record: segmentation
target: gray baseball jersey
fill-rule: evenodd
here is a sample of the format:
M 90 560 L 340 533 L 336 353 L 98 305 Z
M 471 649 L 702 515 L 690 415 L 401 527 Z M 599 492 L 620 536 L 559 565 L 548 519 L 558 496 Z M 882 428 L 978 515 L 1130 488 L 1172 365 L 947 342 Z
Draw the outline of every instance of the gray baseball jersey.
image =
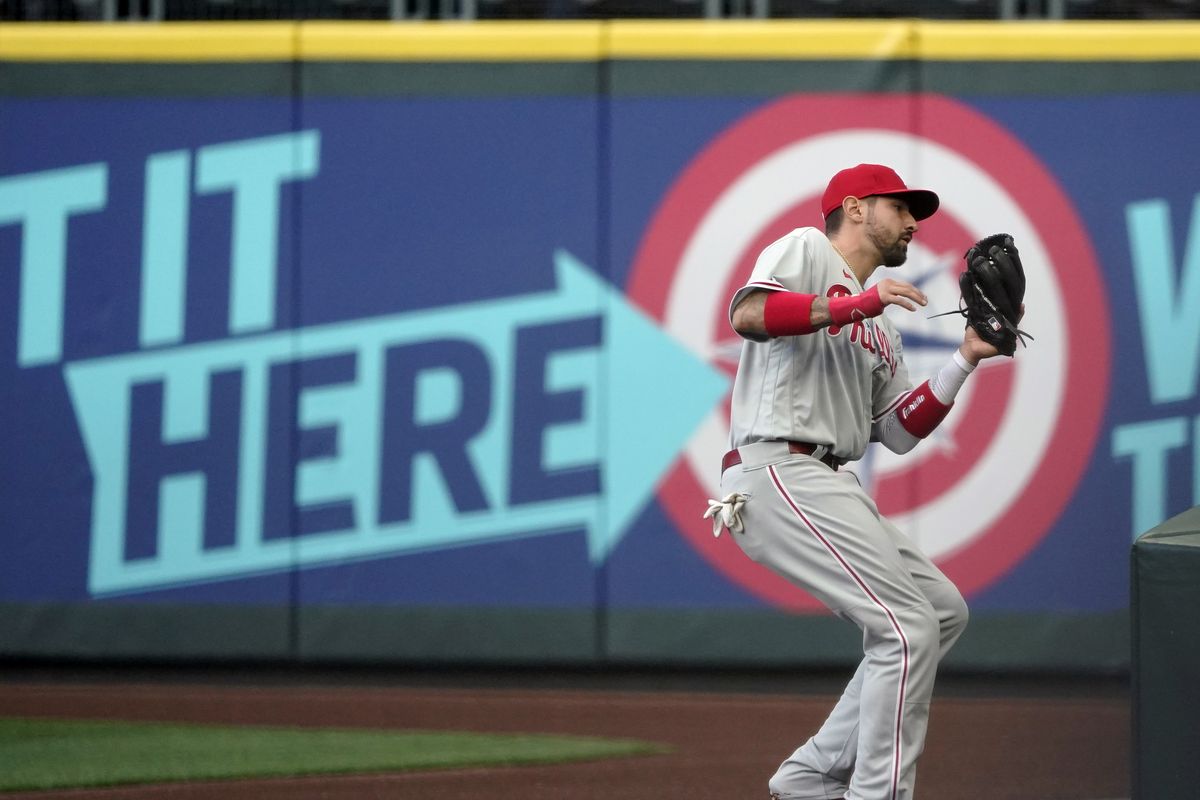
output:
M 732 448 L 764 440 L 789 440 L 828 445 L 835 456 L 846 461 L 860 459 L 869 441 L 871 422 L 885 416 L 912 387 L 904 361 L 900 335 L 882 316 L 842 326 L 831 326 L 813 334 L 745 342 L 733 389 L 730 431 Z M 797 292 L 827 297 L 860 293 L 864 290 L 822 231 L 808 227 L 796 229 L 768 246 L 759 257 L 748 282 L 734 295 L 729 312 L 749 293 L 756 290 Z

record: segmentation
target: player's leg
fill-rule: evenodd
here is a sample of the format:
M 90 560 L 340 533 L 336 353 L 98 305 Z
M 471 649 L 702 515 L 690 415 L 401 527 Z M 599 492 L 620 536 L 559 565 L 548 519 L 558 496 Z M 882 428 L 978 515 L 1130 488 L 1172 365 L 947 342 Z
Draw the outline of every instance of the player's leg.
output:
M 841 797 L 848 787 L 857 756 L 858 740 L 858 722 L 861 684 L 865 669 L 865 659 L 860 665 L 825 723 L 807 744 L 782 764 L 776 775 L 776 784 L 781 787 L 802 785 L 819 781 L 830 797 Z M 958 590 L 930 560 L 893 526 L 888 523 L 918 587 L 933 607 L 939 625 L 939 660 L 944 657 L 965 629 L 968 617 L 967 606 Z
M 939 658 L 944 657 L 965 630 L 969 615 L 968 607 L 957 587 L 941 571 L 899 528 L 882 516 L 881 521 L 892 537 L 915 583 L 934 609 L 939 625 Z
M 967 605 L 958 589 L 925 554 L 918 549 L 907 536 L 888 520 L 883 519 L 884 526 L 891 534 L 915 582 L 932 607 L 938 623 L 939 634 L 937 659 L 939 663 L 958 640 L 967 625 L 969 614 Z M 916 773 L 915 767 L 908 777 L 908 792 L 915 789 Z M 924 745 L 924 731 L 915 745 L 921 750 Z M 933 694 L 930 686 L 930 697 L 926 701 L 926 705 Z M 924 714 L 928 717 L 928 707 Z
M 859 739 L 854 770 L 846 796 L 850 800 L 886 799 L 905 800 L 911 797 L 917 759 L 923 749 L 929 707 L 939 650 L 939 629 L 935 612 L 926 600 L 909 607 L 898 606 L 898 597 L 884 590 L 875 590 L 880 603 L 853 608 L 847 613 L 863 630 L 865 666 L 859 702 Z
M 853 739 L 854 708 L 857 703 L 859 732 L 856 765 L 848 797 L 906 797 L 905 786 L 924 732 L 924 716 L 938 651 L 938 624 L 933 608 L 914 583 L 898 550 L 852 475 L 835 473 L 818 462 L 802 457 L 762 464 L 743 454 L 742 472 L 726 476 L 724 488 L 752 492 L 742 514 L 747 530 L 735 538 L 748 555 L 811 592 L 835 612 L 856 622 L 864 633 L 864 659 L 861 676 L 853 681 L 822 732 L 790 759 L 806 771 L 821 772 L 820 780 L 783 781 L 800 777 L 785 764 L 771 788 L 787 798 L 829 799 L 843 776 L 835 774 L 849 756 L 835 746 Z
M 817 732 L 781 764 L 769 782 L 770 790 L 779 796 L 796 797 L 842 798 L 848 789 L 857 757 L 861 692 L 867 662 L 864 658 L 825 721 Z
M 767 464 L 794 462 L 791 468 L 803 473 L 798 479 L 811 489 L 811 496 L 802 500 L 806 505 L 822 496 L 831 498 L 843 494 L 842 480 L 826 466 L 812 459 L 790 455 L 783 446 L 753 445 L 741 449 L 744 464 L 727 471 L 723 476 L 721 494 L 742 490 L 751 496 L 742 513 L 744 531 L 732 537 L 749 557 L 812 593 L 831 608 L 856 602 L 861 592 L 848 584 L 846 575 L 829 552 L 811 532 L 804 531 L 793 509 L 778 491 Z M 771 792 L 780 796 L 818 800 L 841 799 L 848 788 L 857 748 L 859 719 L 858 704 L 866 661 L 860 666 L 818 734 L 784 761 L 768 784 Z M 850 589 L 852 596 L 844 600 L 826 595 L 823 587 Z

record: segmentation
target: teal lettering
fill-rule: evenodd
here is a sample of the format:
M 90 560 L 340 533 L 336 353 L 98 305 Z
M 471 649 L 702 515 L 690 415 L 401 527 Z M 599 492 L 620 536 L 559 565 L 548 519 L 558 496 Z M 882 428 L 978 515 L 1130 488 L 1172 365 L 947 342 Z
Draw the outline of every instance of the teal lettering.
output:
M 143 234 L 140 333 L 140 344 L 145 347 L 178 343 L 183 340 L 186 299 L 186 264 L 190 189 L 189 184 L 190 156 L 187 150 L 154 154 L 147 160 L 145 182 Z
M 1156 404 L 1188 399 L 1196 394 L 1198 360 L 1200 356 L 1200 196 L 1196 198 L 1193 209 L 1186 253 L 1177 284 L 1174 278 L 1176 264 L 1171 232 L 1168 203 L 1157 199 L 1130 204 L 1126 210 L 1143 346 L 1151 398 Z
M 63 372 L 94 476 L 88 590 L 98 596 L 325 564 L 463 546 L 518 537 L 586 531 L 588 554 L 597 564 L 607 558 L 689 436 L 728 390 L 728 378 L 680 345 L 582 263 L 563 251 L 555 255 L 556 284 L 552 290 L 437 309 L 68 362 Z M 517 331 L 552 326 L 577 333 L 549 350 L 530 339 L 527 351 L 541 362 L 540 385 L 518 386 Z M 555 476 L 583 466 L 589 482 L 508 503 L 510 483 Z M 528 474 L 512 475 L 512 447 L 535 448 L 542 455 Z M 522 412 L 542 415 L 536 443 L 519 433 L 512 421 Z M 379 513 L 397 486 L 408 487 L 412 502 L 399 513 Z M 670 408 L 647 409 L 644 398 L 690 387 Z M 624 432 L 604 447 L 600 431 Z M 643 367 L 607 371 L 603 364 L 637 364 Z M 537 408 L 517 408 L 534 393 Z M 406 471 L 397 482 L 396 464 Z
M 161 541 L 160 562 L 168 564 L 189 563 L 201 557 L 201 544 L 205 525 L 207 485 L 205 475 L 192 473 L 166 476 L 161 480 L 157 526 Z
M 232 191 L 233 211 L 229 327 L 231 333 L 245 333 L 270 329 L 275 324 L 275 314 L 279 227 L 280 188 L 283 182 L 313 178 L 318 170 L 319 132 L 311 130 L 203 147 L 197 153 L 196 192 L 208 194 Z
M 23 367 L 54 362 L 62 357 L 68 227 L 68 220 L 72 215 L 103 210 L 107 201 L 107 164 L 97 163 L 88 165 L 0 178 L 0 225 L 17 223 L 23 226 L 17 362 Z
M 1133 457 L 1132 535 L 1133 539 L 1162 522 L 1167 517 L 1167 452 L 1186 444 L 1188 431 L 1187 418 L 1176 417 L 1117 426 L 1113 429 L 1112 450 L 1114 457 Z

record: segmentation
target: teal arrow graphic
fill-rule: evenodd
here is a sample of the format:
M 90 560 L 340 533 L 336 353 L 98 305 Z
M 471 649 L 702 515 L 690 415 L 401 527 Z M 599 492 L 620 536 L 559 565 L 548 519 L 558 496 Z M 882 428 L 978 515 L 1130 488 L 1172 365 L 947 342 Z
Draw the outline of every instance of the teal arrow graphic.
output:
M 95 478 L 89 587 L 94 594 L 124 593 L 221 578 L 585 529 L 591 561 L 602 563 L 616 547 L 697 425 L 728 390 L 728 378 L 671 337 L 587 266 L 562 249 L 554 255 L 556 285 L 550 291 L 297 330 L 70 363 L 63 368 Z M 473 348 L 485 356 L 491 375 L 487 425 L 467 444 L 468 460 L 486 498 L 487 508 L 460 511 L 435 458 L 419 452 L 413 460 L 411 513 L 402 521 L 381 520 L 381 439 L 385 416 L 388 354 L 413 345 L 446 342 Z M 161 480 L 155 553 L 136 559 L 125 559 L 131 392 L 137 384 L 162 384 L 164 443 L 204 440 L 209 428 L 209 393 L 213 374 L 241 371 L 241 402 L 236 527 L 233 545 L 204 547 L 205 474 L 181 472 Z M 300 461 L 294 476 L 297 507 L 342 503 L 352 508 L 353 527 L 287 539 L 265 539 L 262 530 L 266 440 L 272 367 L 337 355 L 355 358 L 354 381 L 302 389 L 297 425 L 338 430 L 336 455 Z M 601 321 L 599 346 L 564 350 L 549 357 L 546 366 L 547 391 L 576 391 L 584 398 L 579 418 L 546 426 L 542 442 L 512 442 L 517 331 L 597 316 Z M 512 447 L 540 447 L 540 463 L 548 470 L 599 465 L 600 493 L 516 504 L 510 501 Z M 416 420 L 431 423 L 454 415 L 469 388 L 451 369 L 420 376 L 414 400 Z
M 567 252 L 560 249 L 555 256 L 560 284 L 588 282 L 601 298 L 606 322 L 601 378 L 598 388 L 604 410 L 601 434 L 607 442 L 602 468 L 604 490 L 601 516 L 589 529 L 589 550 L 594 563 L 606 558 L 653 493 L 662 474 L 673 463 L 692 432 L 728 391 L 728 379 L 724 374 L 682 346 L 615 289 Z

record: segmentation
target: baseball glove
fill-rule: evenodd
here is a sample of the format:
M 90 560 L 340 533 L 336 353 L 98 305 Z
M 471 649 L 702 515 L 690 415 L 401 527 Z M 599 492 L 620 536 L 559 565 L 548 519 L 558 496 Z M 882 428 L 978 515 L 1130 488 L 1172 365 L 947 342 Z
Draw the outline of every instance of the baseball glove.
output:
M 1022 315 L 1022 305 L 1026 284 L 1025 275 L 1019 253 L 1010 235 L 1001 233 L 986 237 L 975 244 L 965 253 L 966 268 L 959 280 L 961 299 L 958 313 L 967 318 L 967 324 L 975 330 L 981 339 L 997 348 L 1003 355 L 1013 356 L 1018 339 L 1024 347 L 1033 337 L 1016 327 Z

